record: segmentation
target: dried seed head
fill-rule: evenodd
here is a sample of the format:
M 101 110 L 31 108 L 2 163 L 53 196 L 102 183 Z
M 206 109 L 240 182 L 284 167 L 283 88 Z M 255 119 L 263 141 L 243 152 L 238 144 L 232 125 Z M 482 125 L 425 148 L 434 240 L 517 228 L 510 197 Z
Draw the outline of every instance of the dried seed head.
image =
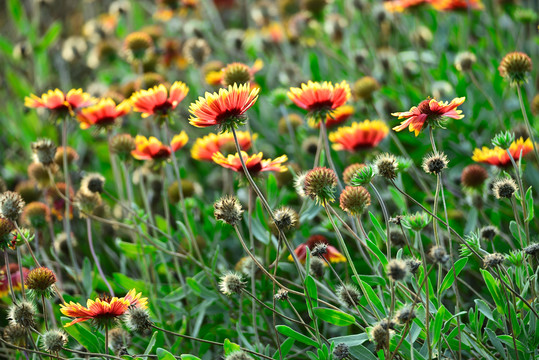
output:
M 428 174 L 434 174 L 436 175 L 442 172 L 442 170 L 446 168 L 449 161 L 444 153 L 433 153 L 426 156 L 423 160 L 422 167 L 424 171 Z
M 68 340 L 68 336 L 64 331 L 56 329 L 52 329 L 47 331 L 43 334 L 42 341 L 41 345 L 44 350 L 51 353 L 57 353 L 62 350 L 65 345 L 67 344 Z
M 406 262 L 407 268 L 408 266 L 408 271 L 412 274 L 416 274 L 418 270 L 421 265 L 421 261 L 420 261 L 416 259 L 407 259 Z
M 380 323 L 379 323 L 371 329 L 371 335 L 376 344 L 376 349 L 377 351 L 381 349 L 386 348 L 388 347 L 390 338 L 392 334 L 392 331 L 385 326 L 384 326 Z
M 487 170 L 483 167 L 477 164 L 473 164 L 464 168 L 461 175 L 461 182 L 464 187 L 473 188 L 478 188 L 482 186 L 488 178 L 488 174 Z
M 357 171 L 366 166 L 364 165 L 366 164 L 354 163 L 345 168 L 342 175 L 343 176 L 343 180 L 346 185 L 353 185 L 352 180 Z
M 306 176 L 304 186 L 304 190 L 307 196 L 314 200 L 318 203 L 323 205 L 329 202 L 334 202 L 334 196 L 337 184 L 337 178 L 333 170 L 323 167 L 318 167 L 309 171 Z
M 473 65 L 477 60 L 476 56 L 472 53 L 467 51 L 457 54 L 455 60 L 455 67 L 456 67 L 458 71 L 465 72 L 471 70 L 471 69 Z
M 310 136 L 303 140 L 301 147 L 304 152 L 310 154 L 314 156 L 317 152 L 318 146 L 318 141 L 319 143 L 318 137 L 314 136 Z
M 241 275 L 235 272 L 228 272 L 220 278 L 220 284 L 219 282 L 220 291 L 224 294 L 228 296 L 235 294 L 240 294 L 245 287 L 245 283 L 242 279 Z
M 274 219 L 271 224 L 271 227 L 278 229 L 285 233 L 287 233 L 297 227 L 299 222 L 299 217 L 298 213 L 294 210 L 288 207 L 282 207 L 274 212 Z
M 539 243 L 533 243 L 522 250 L 528 255 L 533 256 L 539 256 Z
M 39 297 L 44 296 L 48 296 L 51 294 L 52 288 L 51 290 L 52 285 L 56 283 L 56 277 L 53 271 L 46 267 L 40 267 L 31 270 L 28 274 L 26 280 L 26 287 L 31 290 L 31 294 Z
M 243 212 L 242 207 L 237 197 L 230 195 L 226 195 L 219 199 L 214 205 L 214 215 L 217 220 L 221 220 L 230 225 L 234 226 L 241 221 Z
M 67 146 L 64 151 L 64 148 L 65 147 L 59 146 L 57 149 L 54 161 L 55 163 L 58 167 L 62 167 L 63 165 L 63 160 L 64 152 L 65 150 L 68 165 L 71 165 L 74 161 L 78 160 L 79 156 L 77 152 L 74 148 Z
M 227 356 L 226 355 L 225 360 L 252 360 L 254 359 L 245 352 L 241 350 L 238 351 L 235 351 L 231 353 Z
M 532 61 L 530 57 L 526 54 L 522 52 L 511 52 L 506 55 L 502 60 L 498 68 L 500 75 L 510 82 L 514 85 L 519 85 L 526 81 L 528 73 L 532 71 Z
M 441 246 L 435 246 L 430 249 L 429 254 L 429 255 L 434 262 L 434 263 L 438 264 L 442 264 L 446 263 L 449 259 L 450 258 L 445 249 Z
M 397 259 L 393 259 L 388 263 L 387 268 L 387 273 L 389 278 L 394 281 L 400 281 L 404 280 L 408 273 L 408 270 L 406 262 L 402 260 Z
M 153 327 L 153 323 L 149 315 L 148 310 L 141 307 L 130 307 L 124 317 L 124 321 L 126 325 L 130 330 L 140 334 L 144 334 Z
M 151 37 L 148 33 L 139 31 L 131 33 L 125 38 L 124 42 L 124 46 L 126 53 L 127 58 L 129 61 L 138 60 L 142 60 L 149 57 L 153 50 L 153 41 Z
M 81 182 L 81 189 L 87 189 L 89 192 L 93 193 L 97 193 L 101 194 L 104 190 L 104 188 L 105 178 L 100 174 L 96 173 L 92 173 L 85 176 L 84 176 Z
M 36 142 L 32 143 L 31 146 L 36 161 L 46 166 L 50 166 L 54 163 L 55 155 L 57 150 L 57 146 L 52 140 L 48 139 L 41 139 Z
M 195 194 L 196 190 L 196 185 L 192 181 L 185 179 L 181 179 L 181 183 L 183 195 L 186 198 L 191 197 Z M 174 181 L 167 189 L 168 197 L 172 203 L 178 203 L 180 200 L 180 195 L 179 191 L 178 182 Z
M 184 55 L 190 63 L 194 63 L 195 65 L 200 66 L 205 62 L 207 58 L 211 53 L 211 49 L 205 39 L 199 38 L 191 38 L 186 40 L 183 47 L 183 53 Z
M 416 313 L 412 306 L 405 306 L 397 312 L 395 318 L 397 322 L 403 325 L 411 321 L 415 318 L 416 318 Z
M 301 172 L 294 180 L 294 187 L 296 191 L 297 194 L 302 198 L 306 198 L 308 197 L 304 190 L 305 180 L 307 173 L 308 172 Z
M 505 198 L 510 199 L 518 189 L 518 187 L 516 183 L 513 179 L 509 178 L 501 178 L 494 181 L 492 186 L 492 190 L 496 198 L 499 199 Z
M 241 274 L 245 276 L 251 276 L 251 273 L 254 266 L 255 274 L 260 271 L 260 270 L 256 264 L 250 256 L 245 256 L 240 259 L 236 264 L 234 268 L 234 270 Z M 255 257 L 259 263 L 262 263 L 263 261 L 260 257 L 256 256 Z
M 378 155 L 374 162 L 378 174 L 383 177 L 389 180 L 392 180 L 396 178 L 398 167 L 398 163 L 397 159 L 394 155 L 387 153 L 383 153 L 385 154 Z
M 10 220 L 3 218 L 0 217 L 0 239 L 2 243 L 11 236 L 10 236 L 15 227 L 14 223 Z
M 484 257 L 483 262 L 485 268 L 497 267 L 497 266 L 502 264 L 505 260 L 505 255 L 498 253 L 492 253 L 494 254 L 489 254 Z
M 399 247 L 401 247 L 405 245 L 406 244 L 406 240 L 402 232 L 398 229 L 391 229 L 390 232 L 389 237 L 392 245 Z
M 493 226 L 484 226 L 480 231 L 480 237 L 485 240 L 490 241 L 491 241 L 495 238 L 494 237 L 498 235 L 499 231 L 497 227 Z
M 18 183 L 15 188 L 15 192 L 20 193 L 21 197 L 26 203 L 36 201 L 41 197 L 42 193 L 38 188 L 36 182 L 32 180 L 23 180 Z
M 360 78 L 354 83 L 352 90 L 354 97 L 358 99 L 367 100 L 371 100 L 373 95 L 380 87 L 379 82 L 375 78 L 368 76 Z
M 109 142 L 109 146 L 112 152 L 118 155 L 124 160 L 129 158 L 131 153 L 136 147 L 134 138 L 129 134 L 117 134 L 112 137 Z
M 320 242 L 315 245 L 311 251 L 311 254 L 316 257 L 321 257 L 328 253 L 327 252 L 328 244 L 326 243 Z
M 102 200 L 100 194 L 96 192 L 91 192 L 84 188 L 80 188 L 75 195 L 74 204 L 81 210 L 80 215 L 81 219 L 82 218 L 86 217 L 86 214 L 92 214 L 95 209 L 102 204 Z
M 335 346 L 335 347 L 333 351 L 333 356 L 334 356 L 336 360 L 341 360 L 348 359 L 350 355 L 349 348 L 345 343 L 340 343 Z
M 347 212 L 353 216 L 362 214 L 371 203 L 371 199 L 370 194 L 367 189 L 361 186 L 346 186 L 340 196 L 340 206 L 343 211 Z
M 336 288 L 336 293 L 340 301 L 348 307 L 353 308 L 359 305 L 361 296 L 359 291 L 354 285 L 350 284 L 345 284 L 340 286 Z
M 21 346 L 25 344 L 27 336 L 27 329 L 22 326 L 14 324 L 10 324 L 4 328 L 3 334 L 3 338 L 9 343 Z
M 24 201 L 18 193 L 10 191 L 6 191 L 0 195 L 0 216 L 5 218 L 14 222 L 17 221 L 23 210 L 25 203 Z
M 20 301 L 22 302 L 12 304 L 8 310 L 8 319 L 11 325 L 19 325 L 27 329 L 35 327 L 36 323 L 35 322 L 36 310 L 33 303 L 28 301 Z
M 250 83 L 253 79 L 250 68 L 246 65 L 242 63 L 237 62 L 227 65 L 222 71 L 222 84 L 225 86 L 230 86 L 235 84 L 239 85 L 247 83 Z
M 28 166 L 27 171 L 29 178 L 37 183 L 40 188 L 44 188 L 50 185 L 50 179 L 48 170 L 42 163 L 33 162 Z M 58 167 L 53 165 L 49 168 L 53 174 L 58 171 Z
M 108 334 L 109 336 L 110 347 L 112 348 L 115 354 L 117 354 L 126 348 L 130 346 L 131 342 L 131 335 L 127 331 L 120 327 L 116 327 L 118 328 L 111 329 Z
M 50 209 L 45 203 L 39 202 L 31 202 L 24 207 L 22 215 L 22 220 L 24 225 L 38 229 L 44 228 L 50 220 Z
M 288 291 L 284 289 L 280 288 L 282 289 L 277 290 L 279 291 L 274 295 L 275 300 L 281 301 L 285 301 L 288 300 L 289 296 L 288 295 Z
M 310 274 L 316 278 L 323 278 L 325 270 L 326 263 L 321 258 L 317 257 L 312 257 L 310 260 Z

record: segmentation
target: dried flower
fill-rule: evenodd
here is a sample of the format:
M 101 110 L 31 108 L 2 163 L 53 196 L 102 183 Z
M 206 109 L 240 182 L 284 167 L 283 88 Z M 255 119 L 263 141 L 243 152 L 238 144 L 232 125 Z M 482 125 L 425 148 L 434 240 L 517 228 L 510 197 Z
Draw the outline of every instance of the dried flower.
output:
M 350 354 L 349 347 L 344 343 L 340 343 L 335 346 L 335 347 L 333 351 L 333 355 L 336 359 L 337 360 L 344 360 L 349 358 Z
M 473 53 L 466 51 L 457 54 L 454 64 L 458 71 L 465 72 L 470 71 L 473 65 L 477 60 L 476 56 Z
M 279 209 L 275 210 L 274 215 L 274 219 L 270 225 L 286 233 L 298 226 L 299 216 L 297 212 L 292 209 L 288 207 L 282 207 Z
M 361 186 L 346 186 L 340 196 L 340 206 L 342 210 L 347 212 L 354 216 L 361 215 L 371 203 L 371 199 L 370 194 L 367 189 Z
M 359 291 L 355 285 L 349 284 L 344 284 L 337 287 L 336 292 L 337 296 L 341 302 L 350 308 L 353 308 L 359 305 L 360 301 L 361 295 Z
M 464 187 L 475 189 L 480 188 L 485 182 L 488 178 L 488 172 L 481 166 L 477 164 L 472 164 L 464 168 L 461 174 L 461 182 Z
M 284 301 L 288 300 L 288 291 L 284 289 L 280 288 L 282 289 L 277 290 L 279 291 L 274 295 L 275 300 L 280 301 Z
M 439 264 L 443 264 L 447 262 L 450 258 L 445 249 L 441 246 L 435 246 L 430 249 L 429 254 L 429 255 L 434 262 L 434 263 Z
M 239 350 L 231 353 L 225 357 L 225 360 L 252 360 L 254 359 L 245 352 L 241 350 Z
M 433 153 L 426 156 L 423 160 L 422 167 L 424 171 L 428 174 L 434 174 L 436 175 L 442 172 L 442 170 L 446 168 L 449 161 L 444 153 Z
M 377 156 L 374 162 L 374 166 L 375 166 L 379 175 L 389 180 L 395 180 L 398 168 L 398 161 L 394 155 L 387 153 L 385 153 Z
M 229 195 L 225 195 L 225 196 L 219 199 L 214 205 L 214 216 L 217 220 L 221 220 L 230 225 L 234 226 L 240 222 L 242 218 L 243 209 L 237 197 Z
M 406 262 L 402 260 L 397 259 L 393 259 L 388 263 L 387 268 L 387 273 L 389 278 L 393 281 L 402 281 L 407 276 L 408 270 Z
M 31 146 L 36 161 L 39 162 L 45 166 L 49 166 L 54 163 L 55 155 L 57 150 L 57 146 L 52 140 L 48 139 L 41 139 L 36 142 L 32 143 Z
M 52 353 L 57 353 L 62 350 L 65 345 L 67 344 L 68 340 L 68 336 L 64 331 L 56 329 L 52 329 L 45 332 L 42 337 L 42 348 L 46 351 Z
M 418 270 L 421 265 L 421 261 L 420 261 L 416 259 L 407 259 L 406 262 L 408 269 L 411 274 L 416 274 Z
M 9 191 L 0 194 L 0 216 L 5 218 L 14 222 L 17 221 L 23 210 L 25 203 L 19 194 L 15 192 Z
M 523 250 L 527 255 L 534 256 L 539 256 L 539 243 L 534 243 L 524 248 Z
M 152 328 L 153 324 L 149 315 L 148 310 L 144 307 L 130 307 L 127 311 L 124 316 L 124 321 L 127 327 L 132 331 L 142 334 L 148 330 Z
M 28 301 L 20 301 L 22 302 L 12 304 L 8 310 L 8 319 L 11 325 L 19 325 L 27 329 L 35 327 L 36 323 L 35 322 L 36 310 L 34 304 Z
M 234 294 L 240 294 L 245 288 L 245 283 L 242 279 L 241 275 L 235 272 L 228 272 L 220 278 L 219 287 L 221 292 L 226 295 L 230 296 Z
M 92 193 L 97 193 L 101 194 L 104 190 L 104 187 L 105 179 L 101 174 L 95 173 L 90 173 L 83 177 L 82 181 L 81 182 L 81 189 L 83 189 L 87 190 Z
M 411 321 L 416 318 L 416 313 L 412 306 L 408 305 L 399 310 L 396 314 L 395 318 L 397 322 L 404 325 L 405 324 Z
M 368 76 L 360 78 L 353 84 L 352 92 L 355 98 L 364 100 L 369 101 L 372 99 L 372 95 L 380 88 L 379 82 L 375 78 Z
M 326 265 L 325 261 L 318 257 L 312 257 L 310 260 L 310 268 L 309 270 L 310 274 L 316 278 L 323 278 L 325 270 Z
M 492 253 L 494 254 L 489 254 L 484 257 L 483 262 L 484 267 L 487 268 L 496 267 L 502 264 L 505 260 L 505 255 L 498 253 Z
M 505 198 L 510 199 L 518 189 L 516 182 L 511 178 L 501 178 L 494 181 L 492 186 L 492 190 L 496 198 L 499 199 Z
M 495 238 L 494 237 L 498 235 L 499 231 L 497 227 L 495 226 L 484 226 L 480 231 L 480 237 L 485 240 L 487 241 L 491 241 Z
M 308 172 L 305 178 L 304 188 L 305 194 L 315 201 L 319 204 L 323 205 L 334 201 L 334 196 L 337 184 L 337 178 L 333 170 L 323 167 L 317 167 Z

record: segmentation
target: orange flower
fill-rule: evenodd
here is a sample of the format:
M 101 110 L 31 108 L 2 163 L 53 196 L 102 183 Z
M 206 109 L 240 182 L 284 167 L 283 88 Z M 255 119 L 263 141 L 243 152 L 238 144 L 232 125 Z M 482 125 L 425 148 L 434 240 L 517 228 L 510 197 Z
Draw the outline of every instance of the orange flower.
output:
M 287 94 L 290 99 L 299 107 L 309 111 L 316 118 L 320 119 L 327 116 L 328 112 L 330 112 L 345 104 L 351 94 L 349 85 L 344 81 L 334 86 L 331 82 L 315 82 L 309 81 L 307 84 L 303 83 L 300 88 L 291 88 Z
M 267 159 L 262 160 L 263 154 L 262 152 L 250 156 L 245 152 L 242 151 L 241 153 L 249 173 L 254 176 L 261 172 L 271 171 L 284 172 L 288 170 L 282 164 L 288 160 L 287 156 L 283 155 L 273 160 Z M 243 173 L 241 161 L 237 152 L 233 155 L 231 154 L 226 157 L 220 152 L 216 152 L 212 158 L 214 162 L 226 168 L 232 169 L 232 170 Z
M 321 235 L 311 235 L 305 243 L 299 245 L 294 251 L 298 259 L 301 263 L 305 263 L 306 259 L 306 251 L 307 247 L 311 252 L 314 247 L 318 244 L 322 243 L 327 245 L 327 251 L 324 255 L 325 259 L 332 263 L 346 262 L 346 258 L 334 247 L 330 245 L 325 236 Z M 291 261 L 293 260 L 292 255 L 289 255 L 288 260 Z
M 109 98 L 101 99 L 98 104 L 82 109 L 77 116 L 80 123 L 80 127 L 85 130 L 91 126 L 95 126 L 99 128 L 107 128 L 115 124 L 117 118 L 124 116 L 130 111 L 130 102 L 125 100 L 120 103 L 117 106 L 113 99 Z
M 90 105 L 92 101 L 91 96 L 80 89 L 75 90 L 75 89 L 70 90 L 66 95 L 59 88 L 54 90 L 48 90 L 48 92 L 43 94 L 39 97 L 31 93 L 29 97 L 25 97 L 25 106 L 31 108 L 46 108 L 52 111 L 60 113 L 68 112 L 73 114 L 73 111 L 82 107 Z
M 428 2 L 428 0 L 392 0 L 384 2 L 385 9 L 390 12 L 403 12 L 404 10 L 409 8 L 418 6 Z
M 77 323 L 92 320 L 98 325 L 111 325 L 111 323 L 126 312 L 132 306 L 145 309 L 147 306 L 147 298 L 141 298 L 141 293 L 137 294 L 135 289 L 131 289 L 126 296 L 120 298 L 107 296 L 100 297 L 95 300 L 88 299 L 86 308 L 78 303 L 71 302 L 60 305 L 60 310 L 62 314 L 76 319 L 65 325 L 67 327 Z
M 401 125 L 394 127 L 393 130 L 400 131 L 408 127 L 410 132 L 414 131 L 416 136 L 422 131 L 425 124 L 437 126 L 442 126 L 446 118 L 461 119 L 465 116 L 461 115 L 462 111 L 455 109 L 465 101 L 465 97 L 454 98 L 450 103 L 441 101 L 436 101 L 436 99 L 427 99 L 423 101 L 417 106 L 412 107 L 408 112 L 402 112 L 392 113 L 393 116 L 398 116 L 399 119 L 407 119 L 401 123 Z
M 135 139 L 135 143 L 136 149 L 131 152 L 133 157 L 138 160 L 165 160 L 169 158 L 172 153 L 177 151 L 183 147 L 188 141 L 188 137 L 184 130 L 181 133 L 174 136 L 169 147 L 162 143 L 156 138 L 152 136 L 149 139 L 138 134 Z
M 341 127 L 336 131 L 329 134 L 329 140 L 334 143 L 332 148 L 339 151 L 345 150 L 351 152 L 375 147 L 387 136 L 389 129 L 383 121 L 379 120 L 369 121 L 371 120 L 366 120 L 361 123 L 355 122 L 349 127 Z
M 11 280 L 14 290 L 21 290 L 22 287 L 20 274 L 18 264 L 14 263 L 10 263 L 10 268 Z M 4 265 L 0 270 L 0 298 L 6 297 L 9 293 L 9 282 L 7 276 L 6 266 Z M 24 278 L 26 277 L 29 271 L 27 268 L 23 267 L 22 270 Z
M 208 161 L 213 161 L 212 158 L 214 153 L 219 152 L 224 153 L 226 149 L 230 152 L 235 152 L 235 146 L 233 134 L 229 132 L 219 134 L 211 133 L 203 137 L 196 140 L 191 150 L 192 157 L 197 160 Z M 257 138 L 258 134 L 253 134 L 252 139 L 249 132 L 238 131 L 237 134 L 239 144 L 241 149 L 246 151 L 250 149 L 253 141 Z
M 206 92 L 205 97 L 200 97 L 196 102 L 191 104 L 189 110 L 193 116 L 189 119 L 190 124 L 197 127 L 207 127 L 216 125 L 223 129 L 233 126 L 241 124 L 245 122 L 245 113 L 256 101 L 258 97 L 259 88 L 251 89 L 250 84 L 239 85 L 235 84 L 225 89 L 220 89 L 218 93 L 210 93 Z
M 480 0 L 430 0 L 430 2 L 435 9 L 440 11 L 463 10 L 470 9 L 477 10 L 481 10 L 485 7 Z
M 330 114 L 328 113 L 326 117 L 326 127 L 329 128 L 335 127 L 347 121 L 354 113 L 354 108 L 349 105 L 344 105 L 336 109 Z M 320 122 L 316 118 L 310 117 L 309 120 L 309 126 L 316 128 L 320 128 Z
M 474 150 L 472 160 L 482 163 L 503 167 L 510 165 L 511 161 L 507 151 L 495 146 L 493 149 L 485 147 L 481 149 L 477 148 Z M 520 138 L 511 144 L 508 150 L 515 161 L 518 161 L 522 155 L 523 156 L 533 150 L 532 140 L 528 138 L 525 142 L 521 136 Z
M 154 115 L 163 116 L 168 114 L 170 110 L 175 109 L 179 103 L 183 100 L 189 91 L 189 89 L 186 84 L 180 81 L 176 81 L 170 88 L 167 94 L 167 88 L 162 84 L 153 87 L 147 90 L 142 90 L 138 91 L 131 96 L 130 100 L 133 106 L 134 111 L 142 113 L 142 117 L 145 118 Z

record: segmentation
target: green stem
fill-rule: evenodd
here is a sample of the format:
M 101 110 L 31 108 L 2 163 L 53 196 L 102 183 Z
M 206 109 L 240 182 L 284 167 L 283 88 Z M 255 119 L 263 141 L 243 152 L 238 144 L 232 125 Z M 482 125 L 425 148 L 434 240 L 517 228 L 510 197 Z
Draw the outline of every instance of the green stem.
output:
M 531 141 L 532 139 L 532 144 L 536 160 L 539 165 L 539 153 L 537 149 L 536 143 L 533 130 L 528 119 L 527 113 L 524 104 L 521 89 L 521 85 L 517 85 L 517 92 L 520 106 Z

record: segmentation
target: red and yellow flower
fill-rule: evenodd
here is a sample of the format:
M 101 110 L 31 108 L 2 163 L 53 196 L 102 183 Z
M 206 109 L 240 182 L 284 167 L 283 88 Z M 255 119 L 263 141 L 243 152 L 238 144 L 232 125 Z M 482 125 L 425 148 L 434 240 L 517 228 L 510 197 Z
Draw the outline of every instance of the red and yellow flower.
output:
M 324 255 L 325 259 L 332 263 L 346 262 L 346 259 L 334 246 L 330 245 L 328 241 L 325 236 L 321 235 L 311 235 L 305 243 L 299 245 L 294 251 L 298 259 L 301 263 L 305 263 L 306 259 L 306 251 L 307 247 L 311 252 L 316 245 L 321 243 L 327 245 L 327 251 Z M 292 255 L 289 255 L 288 260 L 292 262 L 293 258 Z
M 246 152 L 241 151 L 241 155 L 249 172 L 253 177 L 261 172 L 273 171 L 280 172 L 288 171 L 282 164 L 288 160 L 287 156 L 283 155 L 272 160 L 270 159 L 263 159 L 263 152 L 249 156 Z M 241 160 L 236 152 L 234 155 L 230 154 L 226 157 L 220 152 L 216 152 L 212 157 L 213 161 L 223 167 L 231 169 L 237 172 L 243 173 Z
M 81 129 L 86 129 L 92 126 L 95 126 L 99 128 L 106 128 L 114 125 L 117 119 L 129 113 L 130 109 L 130 103 L 126 99 L 117 105 L 113 99 L 109 98 L 104 98 L 94 105 L 83 109 L 78 113 L 77 117 L 80 123 Z
M 437 10 L 440 11 L 463 10 L 469 9 L 476 10 L 480 10 L 484 9 L 484 5 L 482 4 L 481 0 L 430 0 L 431 5 Z
M 349 85 L 346 81 L 334 85 L 330 82 L 315 82 L 309 81 L 307 84 L 303 83 L 300 88 L 294 87 L 289 89 L 288 96 L 297 106 L 310 112 L 314 117 L 319 119 L 327 116 L 328 112 L 334 111 L 339 107 L 343 106 L 350 97 L 351 93 Z
M 9 266 L 10 266 L 11 282 L 14 290 L 22 290 L 21 273 L 20 275 L 18 264 L 14 263 L 10 263 Z M 10 290 L 9 289 L 9 281 L 7 277 L 7 269 L 5 265 L 0 269 L 0 299 L 8 295 Z M 26 277 L 29 271 L 30 270 L 24 267 L 22 269 L 23 276 Z
M 213 161 L 212 156 L 218 152 L 224 153 L 229 152 L 235 152 L 235 144 L 233 134 L 229 132 L 219 134 L 211 133 L 203 137 L 197 139 L 191 150 L 192 157 L 197 160 L 208 161 Z M 241 149 L 245 151 L 250 150 L 253 141 L 259 136 L 257 134 L 253 134 L 252 138 L 248 131 L 238 131 L 237 134 L 239 144 Z
M 428 0 L 392 0 L 384 2 L 384 6 L 387 11 L 392 12 L 402 12 L 409 8 L 415 7 L 423 4 L 428 3 Z
M 152 115 L 163 116 L 169 114 L 169 111 L 175 109 L 180 102 L 185 98 L 189 91 L 188 85 L 180 81 L 176 81 L 171 85 L 169 90 L 162 84 L 158 85 L 146 90 L 141 90 L 134 93 L 130 99 L 134 111 L 142 113 L 141 117 L 145 118 Z
M 406 119 L 400 125 L 393 128 L 396 131 L 401 131 L 408 127 L 410 132 L 415 132 L 416 137 L 423 129 L 425 124 L 435 126 L 442 126 L 443 122 L 448 118 L 461 119 L 465 116 L 461 115 L 462 111 L 455 109 L 465 101 L 465 97 L 454 98 L 450 103 L 433 99 L 427 99 L 421 102 L 418 106 L 413 106 L 408 112 L 402 112 L 392 113 L 393 116 L 398 116 L 399 119 Z
M 192 115 L 189 121 L 191 125 L 198 127 L 218 126 L 223 129 L 236 125 L 241 124 L 245 121 L 245 112 L 254 105 L 258 97 L 259 88 L 255 88 L 251 89 L 250 84 L 245 84 L 239 85 L 235 84 L 225 89 L 220 89 L 218 93 L 210 93 L 206 92 L 205 97 L 200 97 L 196 102 L 191 104 L 189 110 Z
M 29 97 L 25 97 L 25 106 L 31 108 L 46 108 L 53 112 L 62 113 L 68 112 L 72 114 L 78 109 L 90 105 L 93 101 L 90 95 L 81 89 L 72 89 L 65 95 L 59 88 L 54 90 L 48 90 L 48 92 L 43 94 L 39 97 L 31 93 Z
M 141 135 L 137 135 L 135 139 L 135 144 L 136 148 L 131 153 L 134 158 L 138 160 L 165 160 L 169 158 L 171 154 L 183 148 L 188 141 L 188 137 L 184 130 L 182 132 L 174 136 L 171 142 L 170 146 L 166 146 L 156 138 L 152 136 L 149 139 Z
M 55 216 L 58 221 L 62 221 L 65 215 L 67 201 L 65 200 L 66 186 L 65 182 L 56 183 L 56 188 L 52 187 L 48 189 L 47 194 L 47 199 L 50 205 L 51 214 Z M 72 187 L 69 187 L 69 196 L 70 200 L 69 213 L 70 220 L 73 216 L 73 202 L 74 192 Z
M 326 127 L 331 128 L 335 127 L 345 122 L 354 114 L 354 110 L 353 106 L 347 105 L 343 105 L 334 110 L 333 112 L 326 115 Z M 316 118 L 310 117 L 308 122 L 310 127 L 316 128 L 320 128 L 320 123 Z
M 511 161 L 507 151 L 499 147 L 490 148 L 484 147 L 482 149 L 476 148 L 473 152 L 472 160 L 477 162 L 484 163 L 500 167 L 504 167 L 510 165 Z M 533 146 L 532 142 L 529 138 L 525 140 L 521 137 L 511 144 L 508 150 L 515 161 L 518 161 L 522 155 L 523 156 L 527 154 L 533 150 Z
M 135 289 L 131 289 L 125 296 L 120 298 L 107 296 L 100 297 L 94 300 L 88 299 L 86 308 L 78 303 L 71 302 L 60 305 L 60 310 L 63 315 L 76 319 L 65 325 L 65 327 L 78 323 L 90 320 L 94 321 L 98 325 L 103 325 L 110 324 L 119 317 L 125 314 L 129 307 L 136 307 L 145 309 L 147 306 L 147 298 L 141 298 L 141 293 L 137 293 Z
M 362 122 L 354 122 L 350 127 L 342 127 L 335 131 L 329 134 L 329 139 L 333 144 L 333 149 L 340 151 L 347 150 L 345 151 L 354 152 L 360 150 L 372 148 L 376 146 L 388 135 L 389 129 L 383 121 L 379 120 L 370 121 L 369 119 Z

